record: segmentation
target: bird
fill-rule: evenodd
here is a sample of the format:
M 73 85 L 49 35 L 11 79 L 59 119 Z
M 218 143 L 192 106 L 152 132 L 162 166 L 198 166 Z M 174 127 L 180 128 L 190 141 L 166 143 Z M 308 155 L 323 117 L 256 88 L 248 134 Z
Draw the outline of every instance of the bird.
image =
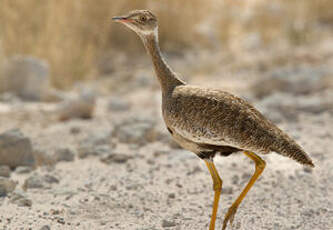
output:
M 158 24 L 157 18 L 150 10 L 134 10 L 122 16 L 116 16 L 112 18 L 113 21 L 121 23 L 137 34 L 141 39 L 151 59 L 156 76 L 160 84 L 162 95 L 162 115 L 167 129 L 175 141 L 183 148 L 192 152 L 205 162 L 213 182 L 214 198 L 209 230 L 214 230 L 216 221 L 219 201 L 222 189 L 222 182 L 214 163 L 215 155 L 228 156 L 242 152 L 255 163 L 255 171 L 247 184 L 238 197 L 230 207 L 224 217 L 222 230 L 226 229 L 228 225 L 232 225 L 236 212 L 242 201 L 263 171 L 267 163 L 257 154 L 265 155 L 273 152 L 292 159 L 306 166 L 314 167 L 313 161 L 300 145 L 274 124 L 266 118 L 252 105 L 239 97 L 219 89 L 207 88 L 188 84 L 182 80 L 179 75 L 175 73 L 167 63 L 159 47 Z

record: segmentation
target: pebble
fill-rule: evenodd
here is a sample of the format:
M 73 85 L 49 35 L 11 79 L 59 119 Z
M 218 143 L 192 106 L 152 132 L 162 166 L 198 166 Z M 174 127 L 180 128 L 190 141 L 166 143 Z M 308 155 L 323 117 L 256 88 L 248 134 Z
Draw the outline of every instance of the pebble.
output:
M 239 181 L 239 176 L 237 175 L 233 175 L 231 181 L 232 179 L 232 184 L 234 185 L 238 185 Z
M 176 193 L 169 193 L 168 196 L 168 198 L 173 199 L 176 197 L 175 194 Z
M 44 175 L 44 177 L 43 177 L 45 182 L 52 184 L 53 183 L 59 183 L 59 180 L 55 177 L 51 175 Z
M 75 155 L 73 151 L 71 149 L 67 148 L 59 148 L 55 150 L 53 157 L 56 162 L 61 162 L 61 161 L 65 162 L 69 162 L 74 161 L 74 157 Z
M 26 179 L 23 186 L 25 188 L 23 189 L 39 188 L 43 188 L 44 186 L 43 182 L 43 178 L 39 175 L 32 175 Z
M 50 184 L 59 183 L 59 180 L 55 177 L 51 175 L 47 175 L 49 174 L 42 176 L 44 175 L 33 174 L 35 175 L 32 175 L 25 180 L 23 187 L 24 189 L 39 188 L 45 188 L 46 186 L 46 184 Z
M 123 143 L 133 143 L 141 145 L 144 145 L 149 142 L 156 140 L 157 136 L 157 134 L 154 127 L 155 127 L 155 121 L 151 119 L 147 118 L 136 118 L 138 117 L 132 118 L 132 117 L 125 120 L 124 120 L 115 126 L 115 130 L 113 134 L 113 135 L 118 138 L 119 141 Z
M 17 191 L 13 193 L 10 199 L 10 202 L 17 205 L 21 207 L 31 207 L 32 205 L 32 200 L 27 198 L 25 194 L 22 192 Z
M 16 173 L 19 174 L 23 174 L 30 173 L 33 169 L 32 167 L 26 166 L 18 166 L 15 170 Z
M 177 226 L 177 225 L 174 221 L 170 221 L 165 219 L 162 221 L 162 227 L 165 228 Z
M 229 186 L 226 186 L 222 188 L 222 194 L 233 194 L 233 187 Z
M 107 164 L 116 163 L 122 164 L 127 162 L 128 160 L 132 158 L 132 157 L 126 154 L 114 153 L 110 154 L 104 156 L 100 158 L 100 161 Z
M 78 148 L 78 157 L 81 159 L 88 158 L 86 157 L 93 156 L 98 156 L 103 157 L 107 155 L 112 154 L 112 150 L 110 146 L 108 145 L 101 145 L 97 146 L 86 143 L 82 143 Z
M 41 227 L 40 230 L 51 230 L 50 226 L 49 225 L 45 225 Z

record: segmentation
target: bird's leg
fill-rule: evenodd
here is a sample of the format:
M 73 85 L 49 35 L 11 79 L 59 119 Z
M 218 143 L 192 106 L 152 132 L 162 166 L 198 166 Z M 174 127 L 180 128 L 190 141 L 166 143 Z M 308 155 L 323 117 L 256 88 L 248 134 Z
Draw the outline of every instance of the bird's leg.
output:
M 255 162 L 255 171 L 253 175 L 248 183 L 237 199 L 232 205 L 229 209 L 225 217 L 223 224 L 222 230 L 225 230 L 227 226 L 228 222 L 230 222 L 231 226 L 234 219 L 234 216 L 236 212 L 238 207 L 250 189 L 263 171 L 265 167 L 266 164 L 264 160 L 262 160 L 259 156 L 252 152 L 245 151 L 244 154 L 249 157 L 249 158 Z
M 218 207 L 220 196 L 222 188 L 222 181 L 217 171 L 212 159 L 208 159 L 210 160 L 205 160 L 205 162 L 212 177 L 213 181 L 213 188 L 215 193 L 214 196 L 214 200 L 212 213 L 210 225 L 209 230 L 214 230 L 215 228 L 215 224 Z

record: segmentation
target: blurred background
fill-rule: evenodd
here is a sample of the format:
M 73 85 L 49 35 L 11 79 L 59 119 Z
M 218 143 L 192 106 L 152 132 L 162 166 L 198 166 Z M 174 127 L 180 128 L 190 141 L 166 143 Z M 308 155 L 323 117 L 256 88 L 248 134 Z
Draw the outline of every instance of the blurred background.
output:
M 14 229 L 26 225 L 27 210 L 18 207 L 33 207 L 29 214 L 35 221 L 30 225 L 34 228 L 49 223 L 48 214 L 54 217 L 49 225 L 65 229 L 62 223 L 81 224 L 81 228 L 91 229 L 113 227 L 117 229 L 138 229 L 134 226 L 146 226 L 150 229 L 159 229 L 164 226 L 186 226 L 187 230 L 207 225 L 210 201 L 210 176 L 200 162 L 189 153 L 181 150 L 171 140 L 165 129 L 160 113 L 160 90 L 149 59 L 138 36 L 123 26 L 111 21 L 112 16 L 121 15 L 133 9 L 149 9 L 158 16 L 161 48 L 171 67 L 188 83 L 227 90 L 251 102 L 265 115 L 299 142 L 322 168 L 333 168 L 332 148 L 333 108 L 333 0 L 205 0 L 139 0 L 0 0 L 0 185 L 5 187 L 0 194 L 0 205 L 6 206 L 8 213 L 0 214 L 0 220 L 19 215 L 20 219 L 8 223 Z M 327 191 L 333 189 L 332 172 L 303 170 L 287 159 L 273 156 L 266 161 L 273 166 L 263 180 L 268 184 L 283 183 L 276 191 L 288 197 L 274 203 L 265 185 L 257 188 L 271 208 L 263 210 L 270 218 L 260 220 L 261 229 L 333 229 L 328 217 L 332 212 L 332 194 Z M 249 177 L 248 160 L 231 159 L 225 160 L 223 177 L 229 182 L 223 207 L 227 207 Z M 287 218 L 298 210 L 285 202 L 298 196 L 305 210 L 296 221 Z M 253 220 L 243 214 L 238 229 L 251 229 Z M 248 211 L 252 213 L 250 202 L 265 203 L 255 196 L 249 199 Z M 306 193 L 301 193 L 305 188 L 315 192 L 315 198 Z M 312 201 L 313 212 L 307 212 L 308 200 Z M 296 177 L 298 185 L 290 189 L 287 184 L 294 184 Z M 281 210 L 280 217 L 275 221 L 276 210 Z M 106 210 L 104 214 L 97 214 L 100 209 Z M 192 219 L 182 212 L 197 217 Z M 189 199 L 199 202 L 190 204 Z
M 300 53 L 302 48 L 315 56 L 321 56 L 312 50 L 331 48 L 324 46 L 331 42 L 333 17 L 332 8 L 332 1 L 328 0 L 309 1 L 305 0 L 295 1 L 280 0 L 266 1 L 258 0 L 236 1 L 207 1 L 203 4 L 197 0 L 188 0 L 180 2 L 173 0 L 167 2 L 146 0 L 140 1 L 130 0 L 118 1 L 100 0 L 97 5 L 94 1 L 68 1 L 64 0 L 54 1 L 18 0 L 14 1 L 1 0 L 0 23 L 1 59 L 2 63 L 8 58 L 18 55 L 35 57 L 43 60 L 49 64 L 52 86 L 59 88 L 69 88 L 75 83 L 81 80 L 94 79 L 110 74 L 131 64 L 139 62 L 147 58 L 139 58 L 144 54 L 141 42 L 135 35 L 118 25 L 112 24 L 110 18 L 114 15 L 125 13 L 133 9 L 150 9 L 159 16 L 161 45 L 164 51 L 170 55 L 183 56 L 188 53 L 207 52 L 214 56 L 224 55 L 229 57 L 226 61 L 222 61 L 213 67 L 213 71 L 220 68 L 224 65 L 235 62 L 231 57 L 240 56 L 270 56 L 262 58 L 261 68 L 266 65 L 284 65 Z M 209 60 L 215 62 L 219 60 Z

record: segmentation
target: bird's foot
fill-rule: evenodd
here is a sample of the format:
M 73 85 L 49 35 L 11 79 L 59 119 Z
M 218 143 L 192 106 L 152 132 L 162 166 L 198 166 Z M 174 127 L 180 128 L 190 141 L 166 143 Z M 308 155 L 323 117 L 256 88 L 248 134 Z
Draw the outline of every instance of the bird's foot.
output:
M 234 218 L 235 215 L 237 210 L 238 206 L 234 205 L 232 205 L 229 209 L 225 216 L 223 223 L 223 225 L 222 230 L 225 230 L 227 226 L 227 225 L 229 221 L 231 226 L 232 226 Z

